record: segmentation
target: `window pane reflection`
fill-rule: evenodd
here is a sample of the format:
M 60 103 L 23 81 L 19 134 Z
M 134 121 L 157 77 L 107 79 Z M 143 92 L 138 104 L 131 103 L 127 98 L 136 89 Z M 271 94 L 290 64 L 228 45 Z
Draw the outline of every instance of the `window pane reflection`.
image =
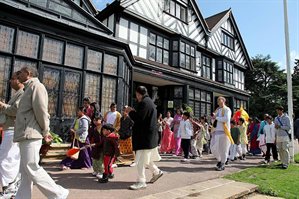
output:
M 97 51 L 92 50 L 88 50 L 87 68 L 87 69 L 98 70 L 96 71 L 101 71 L 102 61 L 102 53 Z
M 86 96 L 90 97 L 91 101 L 94 102 L 99 102 L 100 100 L 100 95 L 101 77 L 98 75 L 88 74 L 86 75 L 85 86 L 85 92 L 84 96 Z
M 10 74 L 11 59 L 9 57 L 1 56 L 0 57 L 0 100 L 2 101 L 6 101 L 6 99 L 5 99 L 7 95 L 8 88 L 9 72 Z
M 18 35 L 17 52 L 18 55 L 22 55 L 27 57 L 36 58 L 37 58 L 39 45 L 39 35 L 34 34 L 23 31 L 19 31 Z
M 110 74 L 112 75 L 116 75 L 117 73 L 118 58 L 115 56 L 107 54 L 105 54 L 104 57 L 104 73 Z
M 83 60 L 83 55 L 84 51 L 83 47 L 82 47 L 75 45 L 71 44 L 67 44 L 66 47 L 65 61 L 65 65 L 74 66 L 72 67 L 82 68 Z
M 57 109 L 58 103 L 57 105 L 59 93 L 60 72 L 61 71 L 57 70 L 48 68 L 45 68 L 43 74 L 43 79 L 42 83 L 44 84 L 48 92 L 49 103 L 48 104 L 48 110 L 51 117 L 56 117 L 57 115 Z
M 43 53 L 42 59 L 46 61 L 53 62 L 53 63 L 62 64 L 63 52 L 63 44 L 65 44 L 61 41 L 60 41 L 53 39 L 49 38 L 45 38 L 44 40 Z
M 80 74 L 72 72 L 66 72 L 65 74 L 65 78 L 63 94 L 63 106 L 62 113 L 63 117 L 68 118 L 72 118 L 76 117 L 76 112 L 78 105 L 79 92 L 80 80 Z
M 8 52 L 12 52 L 14 36 L 14 29 L 6 26 L 0 25 L 0 50 L 3 51 Z
M 106 113 L 109 109 L 110 104 L 113 102 L 115 102 L 116 96 L 116 79 L 108 77 L 103 77 L 102 95 L 102 108 L 101 106 L 102 113 Z

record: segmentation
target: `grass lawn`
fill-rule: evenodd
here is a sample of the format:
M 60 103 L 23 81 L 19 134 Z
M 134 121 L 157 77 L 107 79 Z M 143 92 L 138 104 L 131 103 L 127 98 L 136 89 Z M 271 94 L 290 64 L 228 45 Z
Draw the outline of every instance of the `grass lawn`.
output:
M 274 196 L 277 196 L 289 199 L 299 199 L 299 154 L 295 154 L 295 162 L 298 164 L 291 164 L 287 170 L 280 169 L 277 165 L 279 163 L 275 163 L 268 165 L 263 165 L 256 167 L 247 169 L 240 172 L 225 176 L 225 178 L 237 181 L 246 182 L 258 185 L 259 186 L 258 191 L 263 194 Z

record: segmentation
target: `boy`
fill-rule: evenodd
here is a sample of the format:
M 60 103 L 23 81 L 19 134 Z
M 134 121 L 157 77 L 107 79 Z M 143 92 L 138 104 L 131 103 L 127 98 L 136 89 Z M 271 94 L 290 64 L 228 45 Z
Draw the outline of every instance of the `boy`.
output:
M 181 140 L 181 146 L 183 150 L 184 154 L 184 159 L 180 161 L 185 162 L 189 162 L 188 157 L 189 159 L 189 153 L 191 142 L 191 138 L 193 135 L 193 126 L 190 120 L 189 121 L 190 115 L 190 113 L 188 112 L 184 112 L 183 115 L 183 120 L 181 120 L 179 128 L 179 134 L 182 139 Z
M 233 139 L 234 142 L 235 143 L 230 146 L 230 151 L 229 160 L 233 161 L 236 160 L 236 154 L 238 150 L 239 152 L 240 142 L 240 133 L 241 135 L 240 129 L 236 126 L 236 122 L 233 120 L 231 120 L 231 135 Z
M 118 143 L 118 134 L 117 136 L 114 132 L 115 130 L 111 124 L 104 124 L 102 128 L 102 133 L 104 137 L 103 147 L 104 161 L 104 173 L 101 179 L 97 180 L 101 183 L 106 183 L 108 182 L 108 178 L 112 178 L 114 177 L 112 165 L 116 159 L 116 157 L 120 155 L 120 153 Z
M 93 175 L 100 179 L 102 178 L 102 175 L 104 171 L 103 162 L 103 143 L 104 137 L 102 133 L 101 134 L 102 124 L 102 117 L 95 117 L 93 122 L 94 122 L 95 127 L 92 130 L 91 138 L 94 140 L 95 145 L 92 149 L 92 160 L 93 164 L 92 164 L 94 172 L 91 174 Z
M 270 151 L 272 148 L 272 152 L 274 161 L 277 161 L 278 159 L 278 155 L 276 146 L 275 141 L 276 143 L 276 131 L 275 126 L 272 120 L 272 117 L 268 115 L 267 117 L 266 115 L 266 122 L 267 122 L 265 126 L 264 127 L 263 131 L 265 135 L 266 140 L 267 152 L 266 150 L 265 162 L 267 165 L 270 161 L 270 155 L 271 157 Z

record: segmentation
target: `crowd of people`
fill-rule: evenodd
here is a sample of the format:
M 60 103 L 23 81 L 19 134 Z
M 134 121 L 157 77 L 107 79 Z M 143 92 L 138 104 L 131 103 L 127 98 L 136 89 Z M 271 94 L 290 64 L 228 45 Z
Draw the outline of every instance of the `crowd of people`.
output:
M 232 118 L 232 111 L 226 105 L 226 99 L 220 96 L 217 100 L 218 107 L 210 116 L 194 117 L 191 112 L 178 108 L 172 118 L 172 111 L 167 111 L 165 119 L 161 114 L 157 114 L 156 106 L 148 95 L 147 90 L 144 86 L 139 86 L 135 91 L 137 103 L 135 107 L 124 106 L 121 113 L 117 111 L 117 104 L 111 103 L 109 111 L 102 115 L 98 103 L 90 101 L 89 97 L 83 98 L 83 106 L 77 108 L 77 115 L 69 131 L 72 142 L 72 149 L 78 149 L 76 153 L 67 156 L 60 164 L 61 170 L 76 169 L 93 169 L 92 174 L 97 178 L 99 183 L 106 183 L 114 177 L 115 163 L 122 154 L 134 154 L 134 162 L 131 166 L 137 166 L 137 179 L 135 184 L 131 185 L 129 189 L 136 190 L 146 188 L 145 168 L 149 168 L 153 175 L 149 182 L 154 184 L 164 173 L 156 166 L 155 162 L 161 160 L 160 154 L 170 154 L 175 157 L 179 157 L 182 163 L 189 163 L 191 158 L 200 161 L 203 154 L 213 154 L 217 161 L 215 169 L 222 172 L 226 165 L 238 159 L 245 161 L 247 155 L 263 155 L 266 159 L 261 163 L 269 165 L 272 154 L 273 161 L 278 161 L 278 156 L 282 163 L 280 168 L 287 169 L 290 161 L 289 144 L 290 119 L 284 111 L 282 106 L 276 107 L 277 115 L 274 119 L 266 113 L 262 122 L 257 118 Z M 16 199 L 25 198 L 31 198 L 32 185 L 34 181 L 37 186 L 47 198 L 57 198 L 62 199 L 67 198 L 69 191 L 56 183 L 39 164 L 39 150 L 43 140 L 48 141 L 52 140 L 49 131 L 48 96 L 45 87 L 37 78 L 38 74 L 35 68 L 25 67 L 13 74 L 10 83 L 12 88 L 16 91 L 8 103 L 0 102 L 0 122 L 4 130 L 4 136 L 0 148 L 0 175 L 1 195 L 13 195 Z M 299 120 L 297 127 L 295 121 L 295 132 L 299 130 Z

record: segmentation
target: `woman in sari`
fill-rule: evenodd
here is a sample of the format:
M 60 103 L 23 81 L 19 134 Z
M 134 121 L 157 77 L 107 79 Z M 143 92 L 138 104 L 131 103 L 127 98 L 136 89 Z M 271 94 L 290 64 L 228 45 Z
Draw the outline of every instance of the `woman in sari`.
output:
M 160 152 L 165 154 L 168 153 L 172 153 L 173 148 L 174 148 L 172 144 L 173 144 L 173 132 L 171 130 L 171 126 L 173 119 L 171 116 L 171 114 L 168 110 L 167 115 L 164 119 L 162 123 L 163 123 L 163 133 L 162 141 L 161 145 Z
M 250 144 L 250 149 L 249 153 L 253 154 L 254 155 L 261 154 L 261 151 L 259 147 L 259 141 L 257 141 L 257 137 L 260 126 L 260 122 L 258 118 L 256 118 L 258 117 L 254 118 L 253 123 L 251 127 L 249 132 Z
M 177 156 L 181 153 L 181 138 L 178 132 L 179 126 L 182 119 L 183 111 L 181 108 L 178 108 L 176 111 L 176 115 L 175 115 L 171 125 L 173 128 L 173 133 L 174 137 L 172 146 L 176 147 L 175 148 L 174 154 Z

